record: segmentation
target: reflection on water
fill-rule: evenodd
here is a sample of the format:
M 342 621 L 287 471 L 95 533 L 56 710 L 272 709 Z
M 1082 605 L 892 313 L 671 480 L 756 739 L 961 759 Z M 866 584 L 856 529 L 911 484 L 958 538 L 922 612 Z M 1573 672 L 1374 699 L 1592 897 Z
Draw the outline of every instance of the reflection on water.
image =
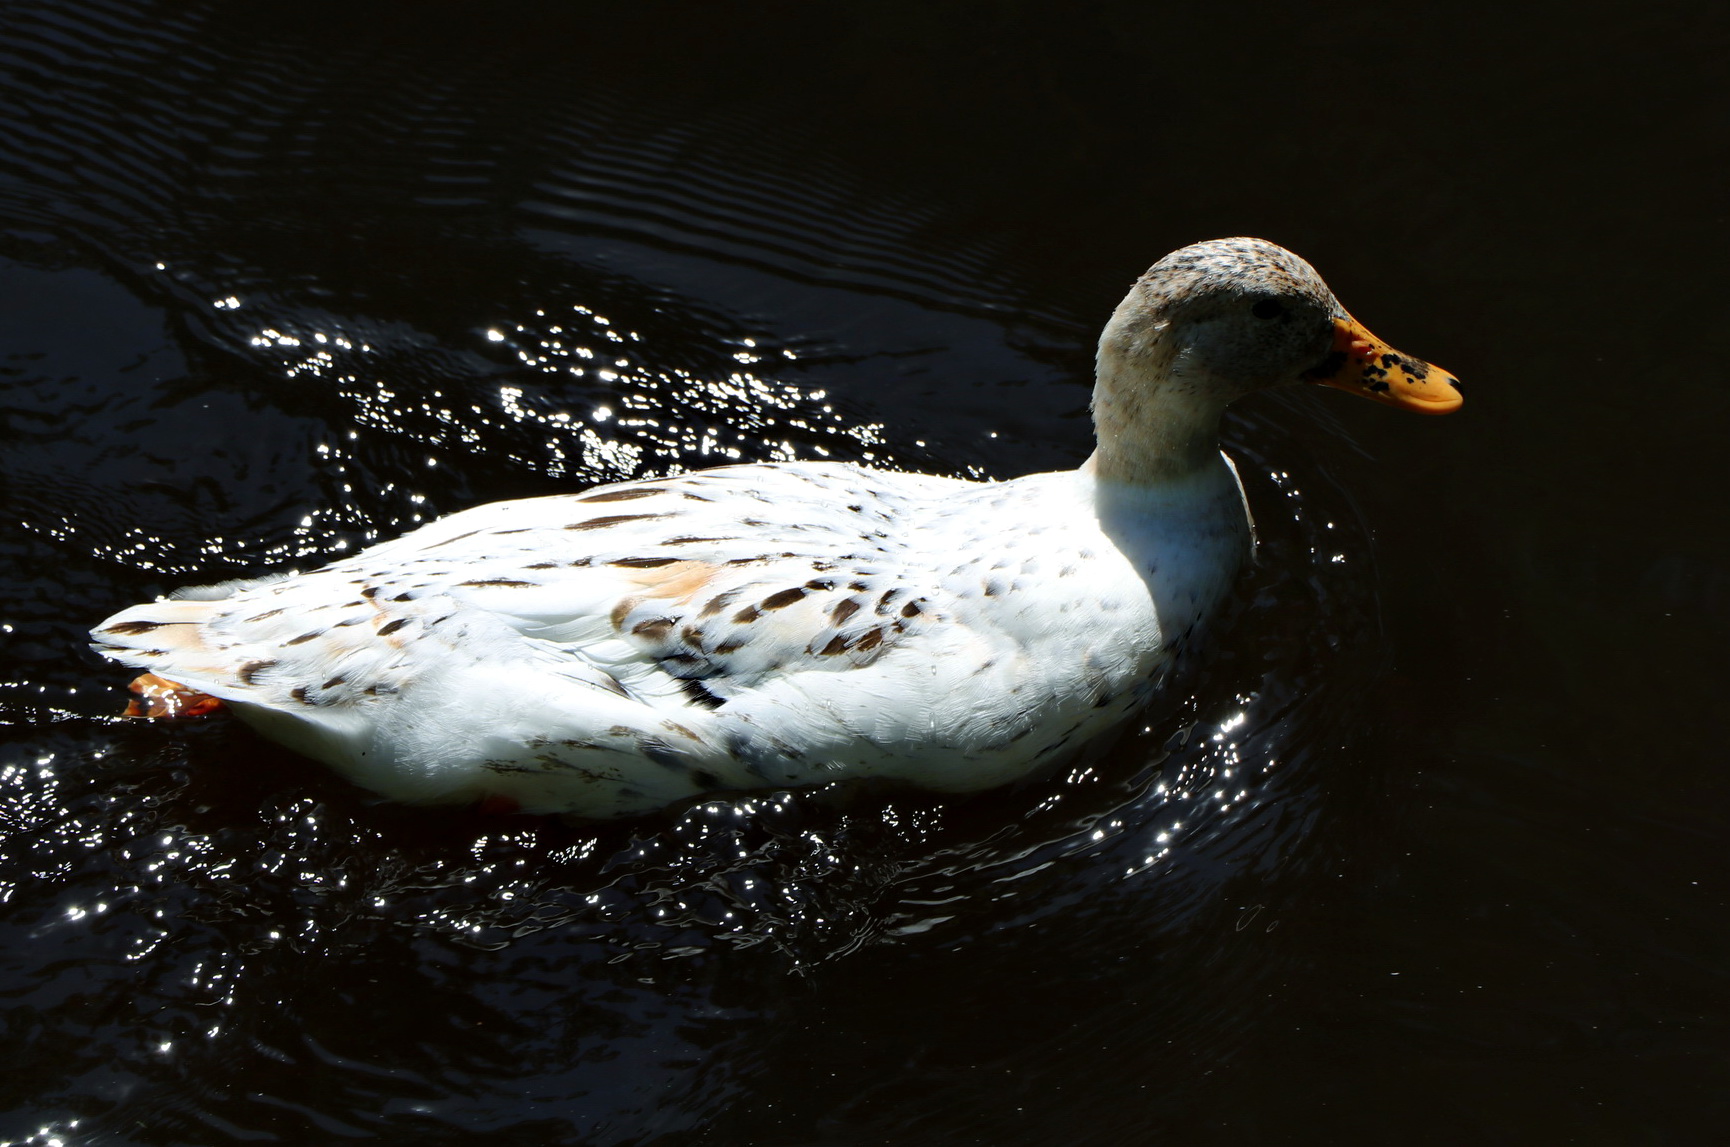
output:
M 1226 625 L 1124 742 L 1063 774 L 964 801 L 835 789 L 752 795 L 603 827 L 384 806 L 230 722 L 148 727 L 115 720 L 119 677 L 79 651 L 89 622 L 173 585 L 320 561 L 478 501 L 737 460 L 833 458 L 979 477 L 1075 464 L 1086 453 L 1085 370 L 1097 315 L 1071 319 L 984 247 L 945 240 L 941 210 L 862 191 L 862 181 L 749 122 L 565 98 L 514 153 L 488 135 L 506 86 L 460 91 L 434 73 L 368 76 L 224 39 L 200 13 L 137 24 L 119 7 L 76 31 L 45 11 L 12 38 L 4 94 L 31 108 L 40 144 L 0 155 L 8 196 L 0 237 L 6 487 L 18 520 L 0 527 L 7 679 L 0 686 L 0 1036 L 12 1066 L 0 1079 L 8 1141 L 193 1142 L 372 1135 L 423 1143 L 484 1127 L 523 1142 L 643 1143 L 707 1125 L 742 1142 L 807 1142 L 815 1130 L 1050 1143 L 1064 1112 L 1097 1102 L 1104 1120 L 1168 1100 L 1232 1054 L 1278 987 L 1304 971 L 1305 921 L 1333 872 L 1329 830 L 1362 792 L 1356 729 L 1384 681 L 1370 543 L 1341 476 L 1351 453 L 1306 400 L 1260 402 L 1229 424 L 1263 542 Z M 347 98 L 324 91 L 307 70 L 364 85 Z M 47 79 L 68 101 L 50 108 L 27 89 Z
M 1346 499 L 1325 483 L 1312 495 L 1258 456 L 1242 453 L 1263 537 L 1263 561 L 1244 586 L 1231 628 L 1176 684 L 1172 706 L 1103 757 L 1051 778 L 964 802 L 819 790 L 710 801 L 661 818 L 599 827 L 383 806 L 227 721 L 177 728 L 81 717 L 21 730 L 6 747 L 4 864 L 13 1037 L 55 1054 L 30 1078 L 33 1095 L 58 1095 L 72 1112 L 101 1113 L 99 1080 L 118 1072 L 207 1126 L 260 1127 L 259 1093 L 329 1131 L 502 1119 L 533 1097 L 606 1142 L 606 1127 L 716 1119 L 722 1100 L 793 1072 L 802 1095 L 841 1103 L 848 1088 L 801 1076 L 822 1059 L 765 1037 L 785 1023 L 819 1024 L 827 1039 L 892 1041 L 870 1014 L 832 1013 L 830 983 L 895 1000 L 918 1016 L 924 994 L 935 1017 L 965 999 L 1007 992 L 1010 1013 L 1058 1008 L 1079 981 L 1139 1005 L 1157 1041 L 1131 1049 L 1144 1066 L 1175 1036 L 1222 1053 L 1247 1021 L 1239 996 L 1280 969 L 1273 933 L 1314 894 L 1321 796 L 1352 765 L 1351 730 L 1377 674 L 1365 542 Z M 991 1048 L 1011 1070 L 1042 1057 L 1020 1040 Z M 1222 936 L 1245 945 L 1247 959 L 1207 972 Z M 845 961 L 873 950 L 869 989 Z M 1032 983 L 1016 965 L 1034 954 L 1045 971 Z M 1266 423 L 1253 426 L 1260 451 L 1281 435 Z M 980 1031 L 968 1026 L 939 1041 L 972 1045 Z

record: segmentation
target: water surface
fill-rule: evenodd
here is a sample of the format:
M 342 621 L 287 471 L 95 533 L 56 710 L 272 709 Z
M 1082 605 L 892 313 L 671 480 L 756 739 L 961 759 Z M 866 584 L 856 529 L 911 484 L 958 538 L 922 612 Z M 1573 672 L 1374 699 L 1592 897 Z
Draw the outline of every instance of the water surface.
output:
M 404 1142 L 755 1144 L 1423 1141 L 1694 1142 L 1722 1107 L 1724 807 L 1715 729 L 1727 554 L 1692 524 L 1723 512 L 1711 470 L 1724 408 L 1722 336 L 1688 309 L 1725 226 L 1694 173 L 1696 127 L 1723 106 L 1687 67 L 1716 30 L 1657 10 L 1615 31 L 1499 23 L 1501 40 L 1416 15 L 1359 27 L 1355 79 L 1375 100 L 1314 78 L 1333 36 L 1275 11 L 1236 20 L 1104 4 L 1054 23 L 1016 6 L 887 6 L 873 17 L 765 7 L 754 18 L 525 8 L 484 21 L 466 9 L 311 4 L 273 13 L 191 5 L 17 5 L 0 36 L 0 585 L 0 1048 L 0 1135 L 15 1143 Z M 322 562 L 470 504 L 731 461 L 826 457 L 982 479 L 1077 464 L 1087 453 L 1091 340 L 1132 276 L 1172 246 L 1238 231 L 1268 235 L 1307 254 L 1372 329 L 1461 373 L 1472 401 L 1456 420 L 1417 421 L 1331 393 L 1257 398 L 1227 425 L 1263 541 L 1222 629 L 1122 743 L 1058 777 L 964 801 L 820 791 L 753 795 L 600 828 L 385 805 L 227 721 L 175 727 L 116 721 L 125 676 L 83 649 L 89 623 L 172 587 Z M 1654 42 L 1683 58 L 1624 102 L 1596 77 Z

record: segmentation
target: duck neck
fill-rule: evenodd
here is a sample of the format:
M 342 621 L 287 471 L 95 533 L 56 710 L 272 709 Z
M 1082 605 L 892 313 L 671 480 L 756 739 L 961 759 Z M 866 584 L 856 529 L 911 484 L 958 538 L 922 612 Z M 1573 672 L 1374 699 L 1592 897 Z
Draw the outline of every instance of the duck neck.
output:
M 1126 486 L 1182 485 L 1219 466 L 1219 426 L 1229 396 L 1200 372 L 1192 357 L 1161 338 L 1161 328 L 1128 309 L 1129 299 L 1107 326 L 1100 343 L 1092 408 L 1098 447 L 1086 465 L 1099 479 Z

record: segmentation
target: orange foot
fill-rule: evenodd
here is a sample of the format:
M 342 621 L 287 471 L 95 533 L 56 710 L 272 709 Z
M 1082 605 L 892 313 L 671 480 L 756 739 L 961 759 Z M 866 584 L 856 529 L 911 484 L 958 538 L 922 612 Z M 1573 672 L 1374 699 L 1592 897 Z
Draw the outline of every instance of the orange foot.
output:
M 147 672 L 135 679 L 128 687 L 136 696 L 128 705 L 122 716 L 152 719 L 165 719 L 203 716 L 222 710 L 225 705 L 217 698 L 197 691 Z

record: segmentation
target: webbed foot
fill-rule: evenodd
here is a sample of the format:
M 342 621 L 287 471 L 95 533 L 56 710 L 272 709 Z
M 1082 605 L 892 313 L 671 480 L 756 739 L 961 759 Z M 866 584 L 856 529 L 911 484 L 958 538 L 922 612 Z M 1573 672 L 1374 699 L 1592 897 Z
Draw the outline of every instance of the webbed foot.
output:
M 197 691 L 151 673 L 146 673 L 133 680 L 128 688 L 136 695 L 124 711 L 123 716 L 148 719 L 166 719 L 200 717 L 222 710 L 225 704 L 217 698 Z

